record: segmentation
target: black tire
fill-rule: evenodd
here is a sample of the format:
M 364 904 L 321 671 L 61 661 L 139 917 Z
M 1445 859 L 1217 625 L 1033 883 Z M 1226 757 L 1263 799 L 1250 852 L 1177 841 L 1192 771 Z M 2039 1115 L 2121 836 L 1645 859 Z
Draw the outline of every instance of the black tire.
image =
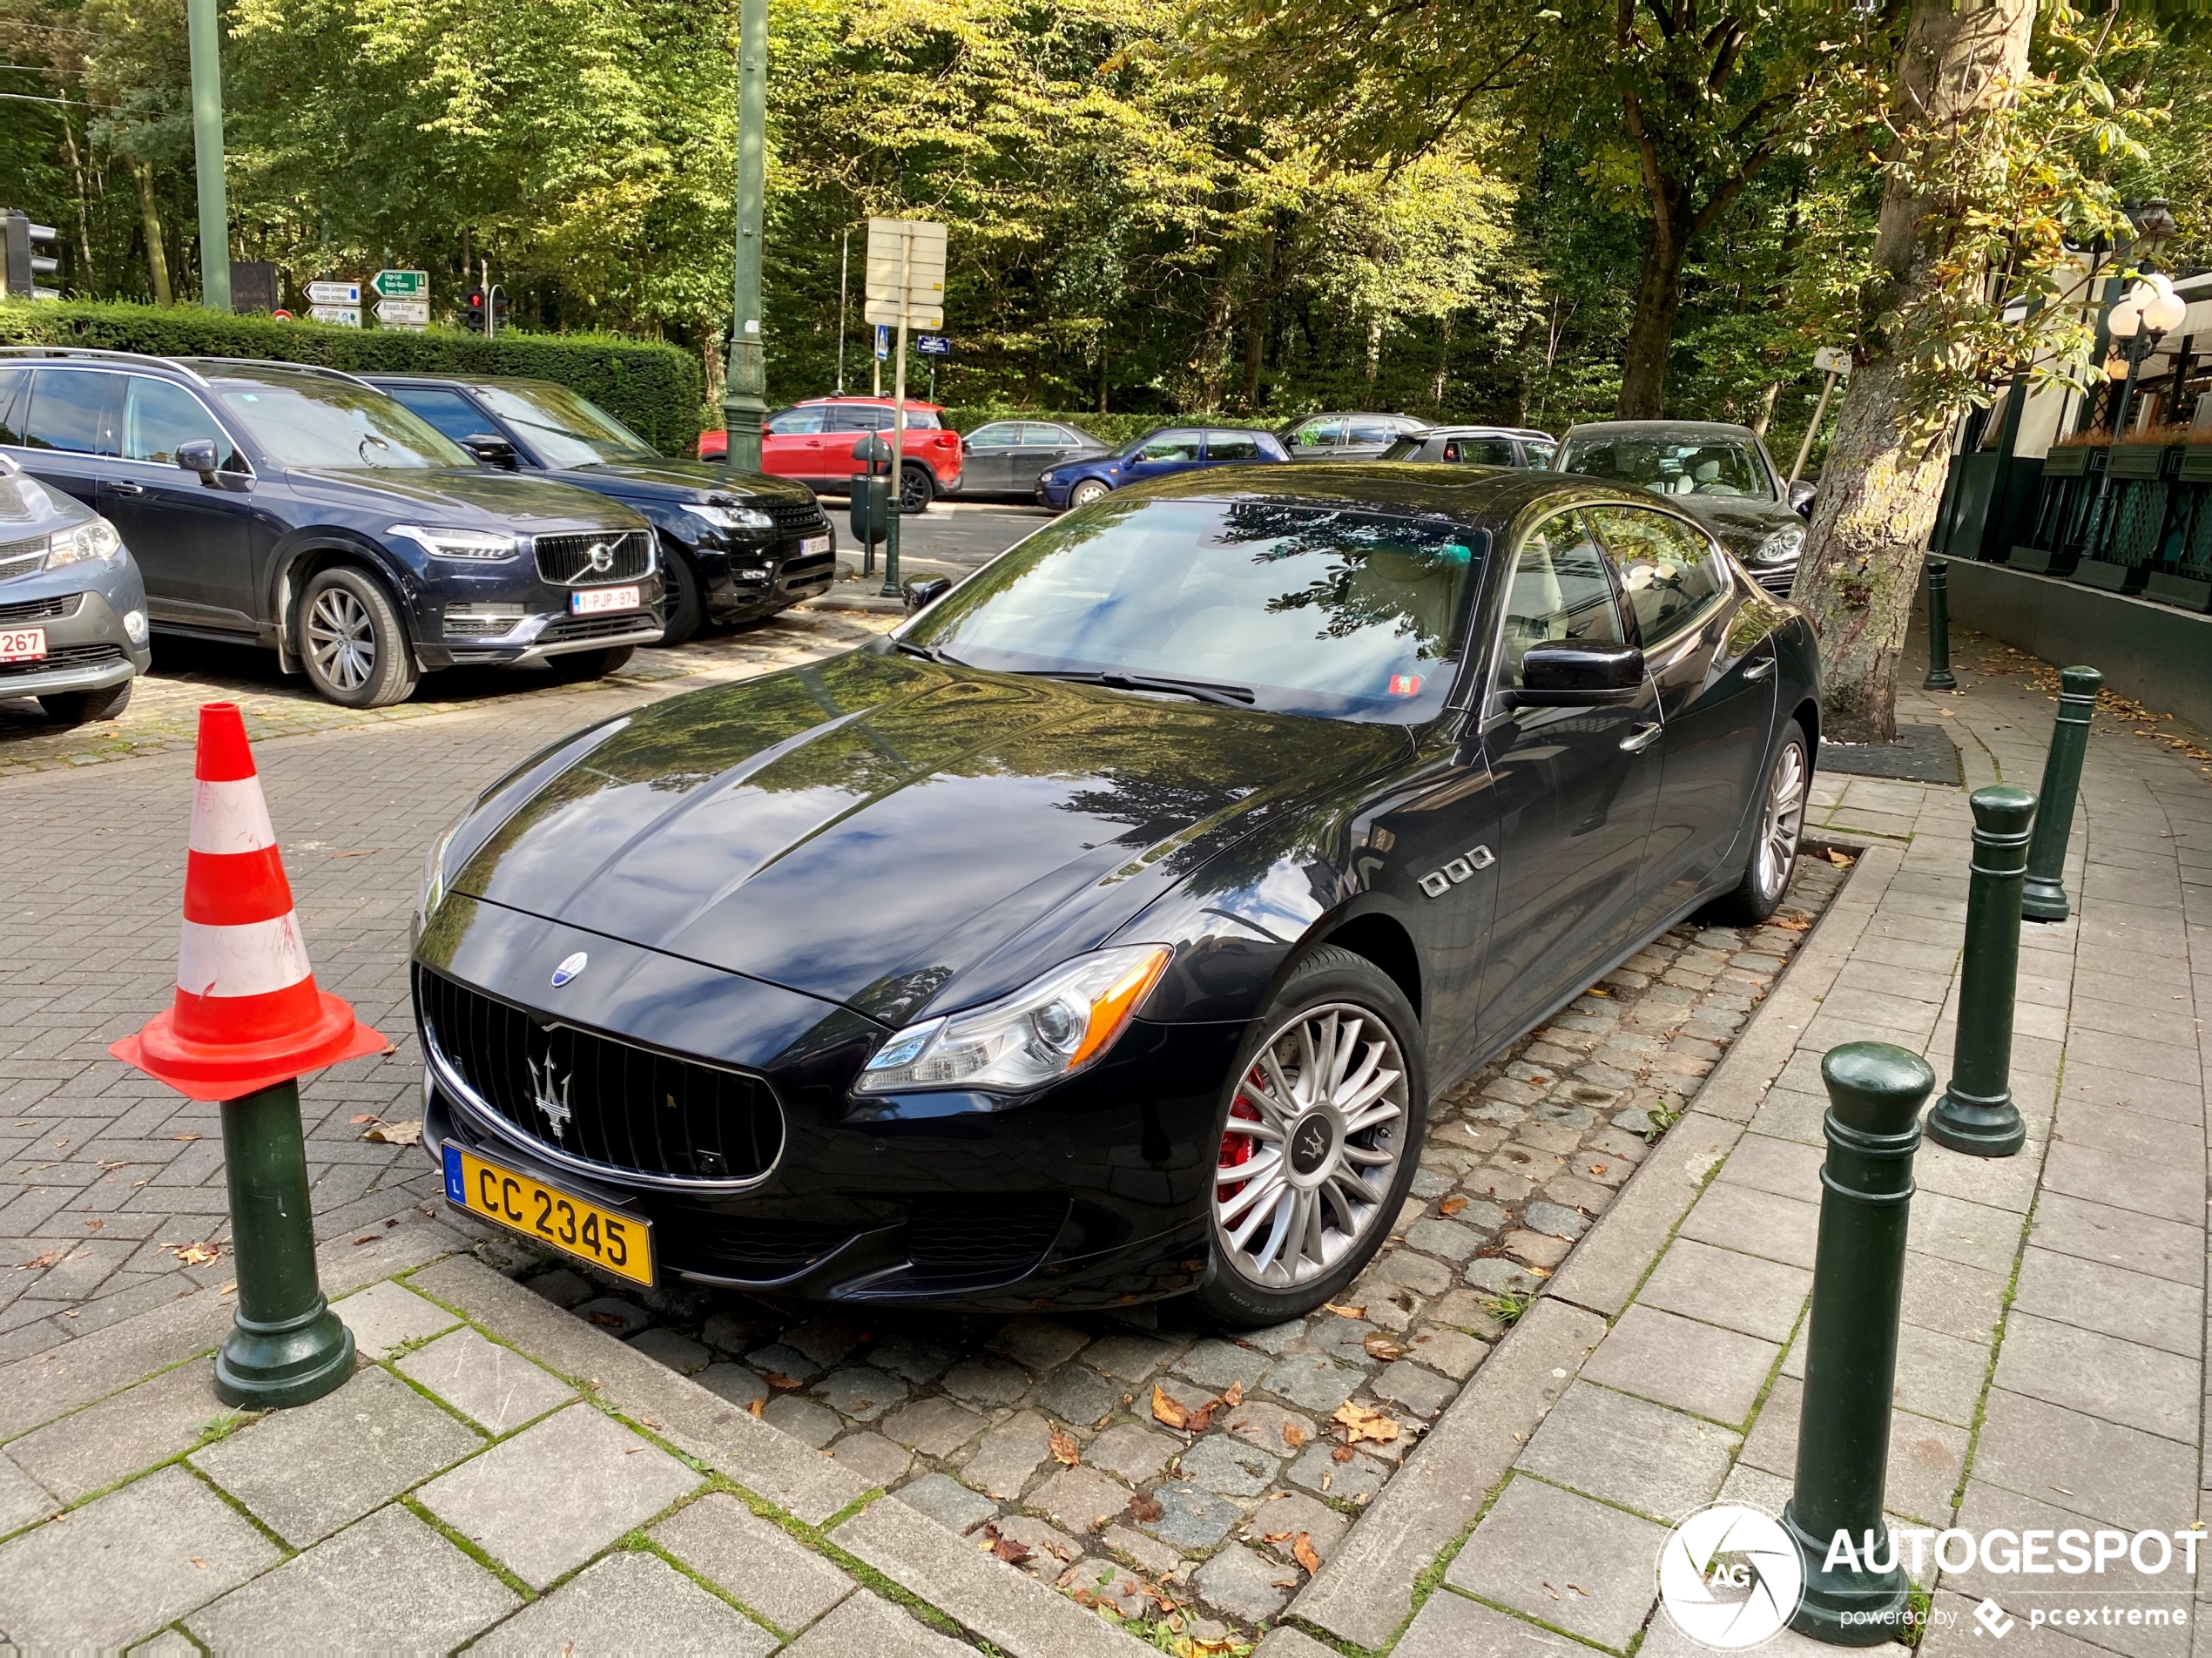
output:
M 1761 925 L 1774 913 L 1788 887 L 1801 842 L 1804 809 L 1812 777 L 1812 748 L 1802 727 L 1793 719 L 1787 722 L 1764 783 L 1751 829 L 1754 840 L 1741 881 L 1734 890 L 1706 905 L 1697 919 L 1721 926 L 1744 927 Z M 1794 790 L 1794 799 L 1783 798 Z
M 90 722 L 111 720 L 119 717 L 130 704 L 135 680 L 131 679 L 111 687 L 82 691 L 46 694 L 36 698 L 49 718 L 61 725 L 71 727 Z
M 699 576 L 687 556 L 664 543 L 662 550 L 667 598 L 665 623 L 663 637 L 656 643 L 663 647 L 682 644 L 695 636 L 705 619 L 703 590 Z
M 909 463 L 902 467 L 900 477 L 900 510 L 903 515 L 911 516 L 925 512 L 935 497 L 936 487 L 933 475 L 925 468 Z
M 566 684 L 579 683 L 597 679 L 619 670 L 631 659 L 636 648 L 631 644 L 598 650 L 571 652 L 548 658 L 548 666 L 556 682 Z
M 1070 492 L 1069 503 L 1070 509 L 1088 506 L 1103 498 L 1110 492 L 1109 486 L 1096 479 L 1086 479 L 1077 483 Z
M 397 609 L 381 583 L 362 570 L 334 566 L 318 572 L 302 590 L 295 617 L 295 648 L 308 678 L 323 698 L 342 706 L 361 709 L 386 706 L 406 700 L 419 684 L 420 671 Z
M 1364 1269 L 1386 1239 L 1413 1180 L 1425 1134 L 1427 1090 L 1420 1021 L 1398 985 L 1364 956 L 1323 944 L 1301 960 L 1249 1031 L 1216 1117 L 1216 1139 L 1224 1167 L 1231 1155 L 1232 1110 L 1246 1099 L 1245 1078 L 1262 1072 L 1263 1051 L 1295 1035 L 1306 1018 L 1340 1009 L 1334 1030 L 1343 1030 L 1342 1011 L 1353 1011 L 1387 1034 L 1388 1048 L 1376 1055 L 1375 1076 L 1394 1066 L 1395 1081 L 1358 1110 L 1393 1103 L 1398 1113 L 1378 1125 L 1344 1134 L 1340 1117 L 1321 1124 L 1326 1149 L 1312 1168 L 1270 1183 L 1225 1222 L 1221 1209 L 1247 1197 L 1244 1184 L 1211 1183 L 1208 1217 L 1210 1267 L 1197 1301 L 1217 1322 L 1238 1328 L 1258 1328 L 1302 1317 L 1332 1299 Z M 1358 1225 L 1337 1228 L 1345 1241 L 1332 1259 L 1300 1260 L 1295 1270 L 1255 1259 L 1276 1229 L 1290 1232 L 1302 1180 L 1332 1191 L 1332 1199 L 1312 1198 L 1326 1241 L 1332 1203 L 1339 1221 L 1352 1218 L 1339 1193 L 1359 1190 Z M 1386 1175 L 1343 1176 L 1352 1152 L 1395 1156 Z M 1328 1116 L 1328 1109 L 1301 1109 L 1285 1115 L 1290 1143 L 1310 1142 L 1308 1124 Z M 1361 1048 L 1350 1075 L 1358 1078 L 1378 1044 L 1364 1027 L 1352 1039 Z M 1261 1144 L 1253 1136 L 1238 1136 L 1244 1156 L 1272 1171 Z M 1262 1210 L 1278 1213 L 1285 1196 L 1294 1208 L 1280 1222 L 1254 1222 Z M 1233 1228 L 1257 1225 L 1240 1249 Z

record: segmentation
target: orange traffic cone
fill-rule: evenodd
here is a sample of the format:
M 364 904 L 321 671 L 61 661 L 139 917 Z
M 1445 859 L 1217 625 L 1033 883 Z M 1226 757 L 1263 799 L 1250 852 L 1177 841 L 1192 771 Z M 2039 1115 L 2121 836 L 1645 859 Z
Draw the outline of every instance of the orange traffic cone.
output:
M 349 1003 L 320 990 L 314 979 L 239 708 L 219 701 L 201 707 L 176 995 L 172 1008 L 155 1015 L 138 1034 L 111 1044 L 111 1054 L 194 1100 L 233 1101 L 341 1061 L 384 1049 L 386 1038 L 357 1021 Z

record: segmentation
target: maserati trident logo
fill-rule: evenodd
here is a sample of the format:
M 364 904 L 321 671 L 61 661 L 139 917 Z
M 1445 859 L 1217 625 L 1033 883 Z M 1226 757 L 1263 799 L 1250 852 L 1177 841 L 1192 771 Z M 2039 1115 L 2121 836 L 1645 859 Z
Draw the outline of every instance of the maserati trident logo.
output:
M 578 950 L 566 957 L 558 964 L 551 975 L 550 981 L 552 987 L 560 988 L 576 978 L 588 966 L 588 954 Z
M 1309 1117 L 1297 1130 L 1292 1138 L 1291 1159 L 1294 1169 L 1300 1175 L 1309 1175 L 1320 1166 L 1327 1153 L 1330 1137 L 1328 1128 L 1318 1117 Z
M 549 1053 L 542 1066 L 536 1061 L 526 1062 L 531 1082 L 535 1106 L 543 1117 L 556 1142 L 564 1143 L 565 1129 L 573 1115 L 568 1097 L 571 1077 L 558 1075 L 553 1058 Z
M 615 562 L 614 549 L 604 542 L 593 543 L 587 555 L 588 567 L 592 573 L 604 574 L 612 569 Z

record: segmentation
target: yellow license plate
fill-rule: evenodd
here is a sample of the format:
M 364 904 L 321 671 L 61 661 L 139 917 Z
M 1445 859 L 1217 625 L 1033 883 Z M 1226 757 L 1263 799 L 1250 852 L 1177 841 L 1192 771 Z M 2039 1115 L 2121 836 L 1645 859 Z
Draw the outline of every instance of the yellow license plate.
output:
M 611 1211 L 573 1194 L 485 1161 L 449 1142 L 442 1149 L 447 1198 L 468 1212 L 535 1240 L 583 1263 L 647 1286 L 654 1284 L 651 1223 L 637 1217 Z

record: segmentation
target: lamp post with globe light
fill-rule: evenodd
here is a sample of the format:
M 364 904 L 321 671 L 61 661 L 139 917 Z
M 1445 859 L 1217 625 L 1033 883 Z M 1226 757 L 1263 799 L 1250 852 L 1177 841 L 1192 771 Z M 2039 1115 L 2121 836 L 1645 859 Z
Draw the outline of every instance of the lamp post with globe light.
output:
M 2155 351 L 2162 337 L 2182 324 L 2188 307 L 2168 277 L 2153 273 L 2141 277 L 2113 307 L 2107 319 L 2107 329 L 2119 361 L 2126 366 L 2113 429 L 2115 441 L 2123 440 L 2141 366 Z M 2084 556 L 2096 557 L 2107 531 L 2113 476 L 2108 467 L 2102 476 L 2083 546 Z

